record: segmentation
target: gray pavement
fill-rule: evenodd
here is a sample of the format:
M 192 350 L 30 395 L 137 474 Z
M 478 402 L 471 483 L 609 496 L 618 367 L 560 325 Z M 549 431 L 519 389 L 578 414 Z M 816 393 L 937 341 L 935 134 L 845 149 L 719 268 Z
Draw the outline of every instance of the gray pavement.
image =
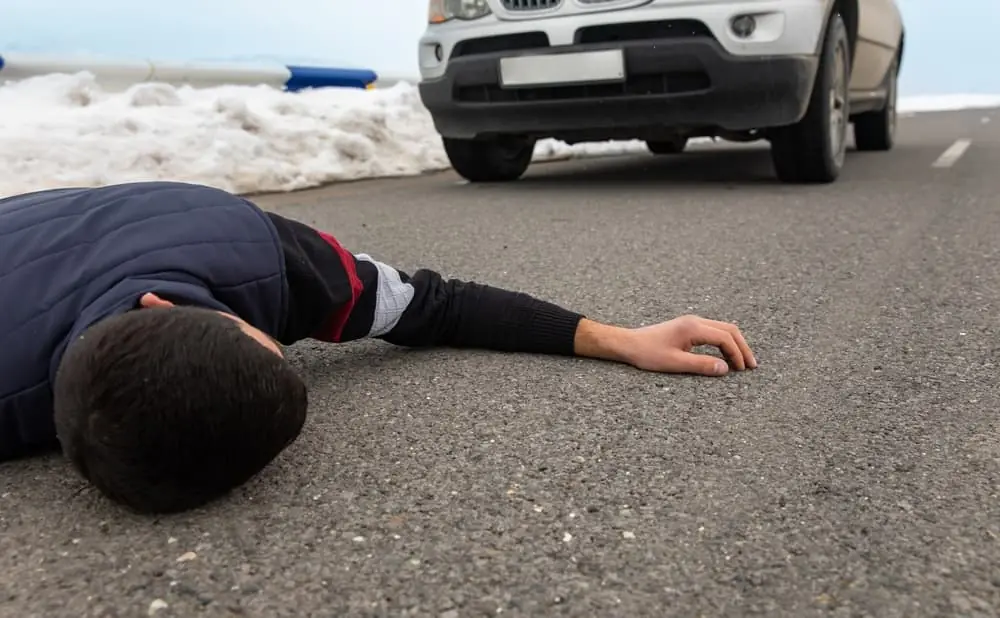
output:
M 878 616 L 997 616 L 1000 612 L 1000 407 L 998 321 L 1000 286 L 1000 110 L 905 117 L 897 150 L 888 154 L 851 153 L 841 182 L 827 187 L 787 187 L 773 180 L 766 152 L 758 146 L 706 148 L 675 159 L 641 156 L 537 165 L 520 184 L 472 187 L 448 173 L 416 178 L 362 182 L 258 199 L 263 205 L 329 229 L 348 246 L 410 270 L 420 266 L 538 294 L 599 318 L 629 325 L 647 324 L 690 312 L 740 323 L 762 364 L 758 371 L 717 379 L 656 375 L 602 362 L 450 351 L 408 352 L 370 341 L 336 348 L 304 343 L 291 351 L 313 389 L 311 417 L 302 438 L 258 478 L 233 496 L 195 513 L 153 520 L 124 513 L 84 486 L 58 456 L 37 458 L 0 468 L 0 615 L 12 616 L 161 616 Z M 949 146 L 964 137 L 973 143 L 951 168 L 931 167 Z

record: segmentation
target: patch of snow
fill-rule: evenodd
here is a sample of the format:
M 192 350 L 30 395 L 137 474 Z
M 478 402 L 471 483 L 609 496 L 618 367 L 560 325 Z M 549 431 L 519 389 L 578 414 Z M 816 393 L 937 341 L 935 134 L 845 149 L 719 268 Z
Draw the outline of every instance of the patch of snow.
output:
M 177 180 L 210 185 L 236 193 L 286 192 L 338 181 L 383 177 L 415 175 L 449 168 L 441 141 L 413 83 L 401 82 L 383 90 L 325 89 L 289 93 L 270 87 L 230 86 L 200 89 L 153 83 L 138 84 L 124 91 L 103 91 L 88 72 L 71 75 L 50 75 L 0 85 L 0 197 L 34 190 L 70 186 L 94 186 L 142 180 Z M 545 139 L 536 145 L 535 160 L 617 155 L 647 152 L 642 141 L 613 141 L 571 145 Z M 902 99 L 898 108 L 904 112 L 1000 107 L 1000 95 L 937 95 Z

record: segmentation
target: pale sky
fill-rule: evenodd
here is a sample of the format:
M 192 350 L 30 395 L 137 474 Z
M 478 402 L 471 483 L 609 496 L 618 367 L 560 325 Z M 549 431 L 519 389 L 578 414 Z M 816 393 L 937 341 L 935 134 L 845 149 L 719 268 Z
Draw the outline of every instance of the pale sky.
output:
M 54 53 L 79 53 L 174 60 L 274 59 L 278 61 L 371 68 L 385 73 L 416 75 L 416 43 L 425 26 L 426 0 L 251 0 L 180 0 L 149 2 L 138 0 L 4 0 L 0 20 L 0 51 L 24 51 Z M 970 93 L 1000 93 L 1000 52 L 986 41 L 1000 29 L 1000 0 L 899 0 L 908 30 L 907 50 L 901 88 L 907 94 Z

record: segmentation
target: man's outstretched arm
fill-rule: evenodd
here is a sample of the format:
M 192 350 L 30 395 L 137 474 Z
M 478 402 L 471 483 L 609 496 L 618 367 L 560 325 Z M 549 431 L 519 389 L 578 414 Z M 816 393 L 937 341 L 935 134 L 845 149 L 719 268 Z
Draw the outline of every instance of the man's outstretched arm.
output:
M 290 288 L 288 319 L 278 341 L 288 344 L 306 337 L 339 343 L 364 338 L 378 338 L 400 346 L 475 348 L 502 351 L 588 357 L 626 363 L 651 371 L 721 375 L 732 369 L 752 368 L 757 364 L 737 327 L 688 315 L 654 326 L 632 329 L 601 324 L 554 304 L 526 294 L 466 281 L 447 280 L 432 270 L 417 270 L 412 276 L 362 254 L 354 255 L 343 248 L 335 238 L 301 223 L 271 214 L 282 240 Z M 690 354 L 692 346 L 711 345 L 722 349 L 729 364 L 711 356 Z
M 469 282 L 446 280 L 432 270 L 420 270 L 412 279 L 400 272 L 400 280 L 413 286 L 416 294 L 396 326 L 381 338 L 397 345 L 468 347 L 514 352 L 522 352 L 587 357 L 625 363 L 650 371 L 723 375 L 731 369 L 742 370 L 756 367 L 756 361 L 739 329 L 734 325 L 693 316 L 685 316 L 649 327 L 634 329 L 604 324 L 529 295 Z M 691 348 L 702 345 L 714 346 L 722 350 L 728 362 L 707 355 L 691 354 Z

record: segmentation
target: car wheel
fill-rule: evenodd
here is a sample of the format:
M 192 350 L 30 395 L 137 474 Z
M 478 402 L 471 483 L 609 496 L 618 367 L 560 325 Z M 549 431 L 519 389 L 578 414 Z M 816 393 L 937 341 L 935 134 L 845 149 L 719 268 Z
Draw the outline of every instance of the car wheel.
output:
M 886 104 L 882 110 L 860 114 L 854 121 L 854 133 L 856 148 L 860 151 L 888 151 L 894 147 L 897 122 L 898 76 L 898 60 L 890 67 L 887 79 L 887 93 Z
M 776 129 L 771 136 L 772 160 L 779 180 L 791 183 L 830 183 L 838 178 L 845 159 L 849 109 L 848 91 L 850 76 L 850 52 L 846 28 L 840 14 L 834 14 L 828 26 L 816 79 L 805 116 L 796 124 Z
M 484 139 L 458 139 L 444 137 L 443 142 L 445 151 L 454 170 L 469 182 L 506 182 L 516 180 L 522 176 L 531 163 L 534 151 L 535 139 L 508 137 Z
M 650 152 L 656 155 L 666 155 L 683 153 L 689 140 L 685 137 L 677 137 L 669 140 L 647 140 L 646 145 Z

